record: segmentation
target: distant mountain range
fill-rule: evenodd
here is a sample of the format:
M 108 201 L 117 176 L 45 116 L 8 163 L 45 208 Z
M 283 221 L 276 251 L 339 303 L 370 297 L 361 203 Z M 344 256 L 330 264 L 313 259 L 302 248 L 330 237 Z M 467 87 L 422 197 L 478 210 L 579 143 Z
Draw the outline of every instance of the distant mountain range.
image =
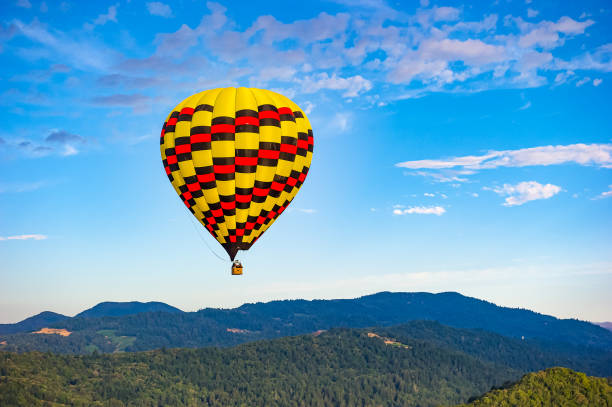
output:
M 559 319 L 527 310 L 501 307 L 491 303 L 451 292 L 437 294 L 423 293 L 397 293 L 383 292 L 354 299 L 328 300 L 291 300 L 249 304 L 233 309 L 205 309 L 195 312 L 184 312 L 162 303 L 103 303 L 72 318 L 59 319 L 48 324 L 43 318 L 38 325 L 21 323 L 3 326 L 5 334 L 0 334 L 0 350 L 24 351 L 35 350 L 69 353 L 86 353 L 96 350 L 104 352 L 149 350 L 160 348 L 218 346 L 230 346 L 251 341 L 301 334 L 338 327 L 359 328 L 373 326 L 389 326 L 417 320 L 431 320 L 455 328 L 483 330 L 541 346 L 548 350 L 565 354 L 584 353 L 583 349 L 592 349 L 592 354 L 612 352 L 612 332 L 591 323 L 570 319 Z M 66 337 L 26 333 L 43 327 L 64 329 L 72 334 Z

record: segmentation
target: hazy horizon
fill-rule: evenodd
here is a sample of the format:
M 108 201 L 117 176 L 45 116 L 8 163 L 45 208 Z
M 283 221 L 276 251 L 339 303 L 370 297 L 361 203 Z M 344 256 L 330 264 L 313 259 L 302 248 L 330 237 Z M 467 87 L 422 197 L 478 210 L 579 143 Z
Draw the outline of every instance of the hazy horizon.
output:
M 49 311 L 68 316 L 73 317 L 84 310 L 89 309 L 103 302 L 130 302 L 134 301 L 143 303 L 150 302 L 162 302 L 186 312 L 194 312 L 206 308 L 236 308 L 248 303 L 267 302 L 282 300 L 321 300 L 344 299 L 351 299 L 383 292 L 401 293 L 399 292 L 422 292 L 436 294 L 447 292 L 457 292 L 448 290 L 435 292 L 427 291 L 400 291 L 384 290 L 380 291 L 364 292 L 363 294 L 335 297 L 325 296 L 327 297 L 308 296 L 285 298 L 277 298 L 273 297 L 265 298 L 256 298 L 239 303 L 234 303 L 230 302 L 217 304 L 205 302 L 206 305 L 189 308 L 193 304 L 188 304 L 186 308 L 171 302 L 154 299 L 131 299 L 101 300 L 89 305 L 85 305 L 81 308 L 75 309 L 71 309 L 70 312 L 62 312 L 51 309 L 43 309 L 16 320 L 4 321 L 0 320 L 0 324 L 5 324 L 16 323 L 45 311 Z M 458 292 L 463 295 L 487 301 L 503 307 L 527 309 L 541 314 L 550 315 L 562 319 L 578 319 L 594 323 L 611 322 L 606 320 L 592 320 L 581 318 L 574 316 L 570 313 L 566 315 L 558 315 L 527 307 L 527 306 L 497 303 L 491 300 L 476 297 Z M 77 304 L 70 304 L 70 307 L 74 308 Z

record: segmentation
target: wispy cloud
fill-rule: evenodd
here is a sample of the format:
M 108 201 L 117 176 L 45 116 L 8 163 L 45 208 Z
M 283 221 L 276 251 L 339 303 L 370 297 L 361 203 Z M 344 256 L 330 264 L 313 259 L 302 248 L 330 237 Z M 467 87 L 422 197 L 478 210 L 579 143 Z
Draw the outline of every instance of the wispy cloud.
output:
M 468 182 L 469 180 L 460 175 L 474 174 L 474 171 L 470 171 L 444 170 L 434 172 L 432 171 L 414 171 L 406 172 L 405 175 L 412 175 L 421 176 L 425 177 L 430 178 L 435 182 L 446 183 L 450 182 L 459 183 Z
M 612 197 L 612 184 L 607 187 L 609 188 L 608 190 L 601 193 L 593 199 L 601 199 L 608 198 Z
M 22 234 L 24 235 L 19 235 L 4 237 L 0 236 L 0 241 L 17 240 L 43 240 L 47 239 L 47 235 L 37 234 Z
M 113 22 L 117 23 L 117 9 L 119 5 L 118 3 L 109 7 L 106 13 L 101 14 L 91 23 L 86 23 L 83 27 L 89 30 L 93 29 L 95 26 L 104 25 L 108 22 Z
M 346 78 L 336 76 L 335 73 L 330 76 L 326 73 L 321 73 L 316 75 L 305 78 L 302 83 L 303 91 L 309 93 L 317 92 L 321 89 L 342 90 L 344 97 L 355 97 L 362 93 L 372 89 L 372 83 L 368 80 L 359 75 Z
M 150 100 L 150 97 L 140 94 L 113 94 L 115 95 L 101 96 L 95 97 L 90 100 L 94 105 L 105 106 L 111 106 L 132 107 L 141 104 Z
M 530 201 L 537 200 L 548 199 L 559 193 L 562 189 L 558 186 L 551 184 L 541 184 L 535 181 L 525 181 L 515 185 L 505 184 L 501 187 L 490 188 L 499 195 L 506 196 L 503 206 L 520 206 Z
M 460 169 L 473 171 L 503 167 L 549 166 L 550 165 L 571 164 L 588 165 L 606 168 L 612 168 L 612 144 L 573 144 L 571 145 L 543 146 L 514 150 L 490 151 L 486 154 L 455 157 L 443 159 L 408 161 L 397 163 L 397 167 L 415 170 L 427 169 L 432 170 Z M 426 171 L 419 175 L 429 175 Z
M 317 210 L 316 209 L 304 208 L 300 208 L 297 210 L 303 213 L 309 214 L 313 214 L 317 212 Z
M 54 154 L 65 156 L 71 156 L 79 153 L 79 149 L 87 145 L 88 143 L 87 139 L 79 135 L 71 133 L 65 130 L 59 129 L 52 129 L 42 141 L 22 140 L 24 139 L 9 142 L 1 139 L 0 146 L 20 153 L 30 157 L 42 157 Z
M 565 45 L 568 38 L 587 35 L 594 19 L 578 20 L 563 15 L 556 20 L 534 20 L 541 15 L 531 8 L 527 10 L 529 21 L 509 15 L 502 20 L 495 14 L 485 14 L 474 19 L 462 8 L 425 5 L 411 13 L 396 10 L 385 2 L 365 0 L 357 2 L 340 1 L 348 11 L 334 14 L 323 12 L 309 18 L 287 22 L 270 15 L 253 16 L 250 20 L 234 21 L 223 5 L 213 2 L 206 2 L 207 9 L 196 24 L 174 25 L 174 31 L 160 30 L 151 41 L 155 46 L 154 51 L 123 48 L 132 58 L 121 55 L 116 44 L 107 46 L 92 32 L 93 28 L 118 22 L 119 3 L 112 5 L 85 26 L 88 30 L 81 35 L 58 27 L 54 29 L 35 20 L 28 24 L 15 20 L 15 35 L 25 36 L 40 47 L 19 47 L 20 57 L 61 60 L 72 67 L 110 75 L 126 72 L 140 77 L 143 70 L 165 73 L 164 78 L 172 78 L 173 89 L 193 85 L 194 79 L 202 76 L 203 62 L 215 68 L 206 70 L 206 81 L 228 83 L 227 72 L 237 66 L 245 66 L 231 79 L 251 86 L 274 87 L 279 82 L 296 92 L 338 91 L 345 99 L 374 94 L 379 104 L 406 97 L 414 97 L 433 92 L 471 92 L 502 88 L 525 88 L 545 85 L 553 78 L 562 78 L 577 70 L 608 72 L 612 69 L 609 56 L 612 51 L 610 44 L 603 44 L 593 51 L 563 52 L 569 59 L 565 61 L 552 53 Z M 148 14 L 167 18 L 175 16 L 180 5 L 158 1 L 145 2 Z M 111 81 L 116 88 L 123 88 L 124 82 Z M 145 78 L 139 86 L 150 86 Z
M 100 43 L 96 40 L 85 36 L 77 38 L 65 32 L 54 30 L 42 24 L 36 19 L 28 24 L 16 19 L 12 24 L 15 30 L 15 36 L 19 35 L 25 37 L 37 46 L 19 48 L 18 54 L 28 59 L 47 59 L 57 63 L 66 64 L 86 71 L 107 69 L 118 57 L 118 53 L 112 48 Z
M 0 193 L 17 193 L 28 192 L 40 189 L 48 183 L 41 181 L 37 182 L 22 182 L 4 183 L 0 183 Z
M 439 216 L 445 213 L 447 211 L 443 207 L 439 206 L 416 206 L 414 207 L 403 208 L 396 207 L 393 211 L 393 215 L 421 214 L 426 215 L 435 215 Z
M 53 130 L 45 139 L 45 141 L 53 143 L 63 144 L 72 143 L 81 143 L 86 142 L 84 138 L 78 135 L 70 133 L 64 130 Z

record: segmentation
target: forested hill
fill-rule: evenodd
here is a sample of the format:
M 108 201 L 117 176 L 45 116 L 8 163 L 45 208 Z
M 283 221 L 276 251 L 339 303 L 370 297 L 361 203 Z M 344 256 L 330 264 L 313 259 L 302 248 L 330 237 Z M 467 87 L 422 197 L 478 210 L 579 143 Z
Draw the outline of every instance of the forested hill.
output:
M 524 372 L 539 370 L 554 366 L 564 366 L 598 376 L 612 376 L 612 351 L 559 343 L 516 339 L 485 331 L 454 328 L 442 325 L 434 321 L 412 321 L 408 323 L 389 327 L 365 328 L 368 332 L 372 332 L 384 337 L 393 337 L 403 341 L 419 340 L 452 351 L 465 353 L 486 363 L 491 363 Z M 140 347 L 161 348 L 167 343 L 175 344 L 186 343 L 192 347 L 199 334 L 201 338 L 213 338 L 227 346 L 245 341 L 245 337 L 255 341 L 261 334 L 256 332 L 226 331 L 222 332 L 223 336 L 213 337 L 209 331 L 191 331 L 184 325 L 174 326 L 174 337 L 166 337 L 171 330 L 140 332 L 138 337 L 122 335 L 127 332 L 109 329 L 97 331 L 86 330 L 74 332 L 68 336 L 32 334 L 22 334 L 9 336 L 9 342 L 0 348 L 5 350 L 22 352 L 31 349 L 68 353 L 90 353 L 95 350 L 104 352 L 135 351 Z
M 0 352 L 0 406 L 42 406 L 44 402 L 78 406 L 121 406 L 126 405 L 151 406 L 193 406 L 197 405 L 220 406 L 344 406 L 367 405 L 388 406 L 409 405 L 432 406 L 457 404 L 511 380 L 516 380 L 522 375 L 519 371 L 484 362 L 466 354 L 420 341 L 407 339 L 400 342 L 365 331 L 336 329 L 316 335 L 307 335 L 255 342 L 231 348 L 167 349 L 145 352 L 79 356 L 57 355 L 49 353 L 17 353 Z
M 122 316 L 150 312 L 182 313 L 182 310 L 161 302 L 141 302 L 134 301 L 130 302 L 103 302 L 79 313 L 73 318 L 98 318 L 110 316 Z M 11 324 L 0 324 L 0 334 L 6 334 L 36 331 L 44 327 L 48 327 L 53 323 L 72 318 L 64 315 L 48 311 L 45 311 L 17 323 Z
M 67 316 L 49 311 L 45 311 L 14 324 L 0 324 L 0 334 L 7 334 L 33 331 L 65 319 L 70 318 Z
M 385 336 L 387 327 L 373 330 L 335 329 L 321 333 L 254 342 L 230 348 L 166 349 L 145 352 L 75 356 L 33 352 L 22 354 L 0 351 L 0 406 L 38 406 L 61 405 L 84 406 L 196 406 L 340 406 L 372 405 L 381 406 L 448 406 L 472 401 L 472 407 L 529 405 L 554 406 L 612 406 L 611 384 L 604 379 L 594 378 L 562 368 L 555 368 L 521 377 L 521 372 L 436 343 L 406 338 Z M 466 349 L 473 348 L 474 337 L 468 335 Z M 397 332 L 418 328 L 396 327 Z M 483 353 L 493 351 L 484 347 Z
M 493 390 L 480 397 L 471 403 L 462 406 L 464 407 L 544 406 L 590 406 L 595 407 L 612 406 L 612 387 L 610 379 L 589 377 L 584 374 L 564 368 L 553 368 L 543 371 L 525 375 L 520 381 L 505 388 Z
M 147 312 L 157 312 L 178 313 L 182 313 L 183 311 L 177 308 L 161 302 L 141 302 L 134 301 L 130 302 L 104 302 L 100 303 L 95 306 L 76 315 L 75 318 L 96 318 L 110 316 L 121 316 L 130 315 Z

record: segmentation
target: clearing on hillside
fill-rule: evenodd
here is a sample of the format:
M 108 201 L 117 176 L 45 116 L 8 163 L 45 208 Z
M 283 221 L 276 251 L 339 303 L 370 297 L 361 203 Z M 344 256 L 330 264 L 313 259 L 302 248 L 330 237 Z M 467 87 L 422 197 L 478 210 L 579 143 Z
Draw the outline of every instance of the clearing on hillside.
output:
M 47 328 L 43 328 L 38 331 L 34 332 L 31 333 L 36 334 L 55 334 L 66 337 L 71 335 L 72 332 L 69 331 L 65 329 Z

